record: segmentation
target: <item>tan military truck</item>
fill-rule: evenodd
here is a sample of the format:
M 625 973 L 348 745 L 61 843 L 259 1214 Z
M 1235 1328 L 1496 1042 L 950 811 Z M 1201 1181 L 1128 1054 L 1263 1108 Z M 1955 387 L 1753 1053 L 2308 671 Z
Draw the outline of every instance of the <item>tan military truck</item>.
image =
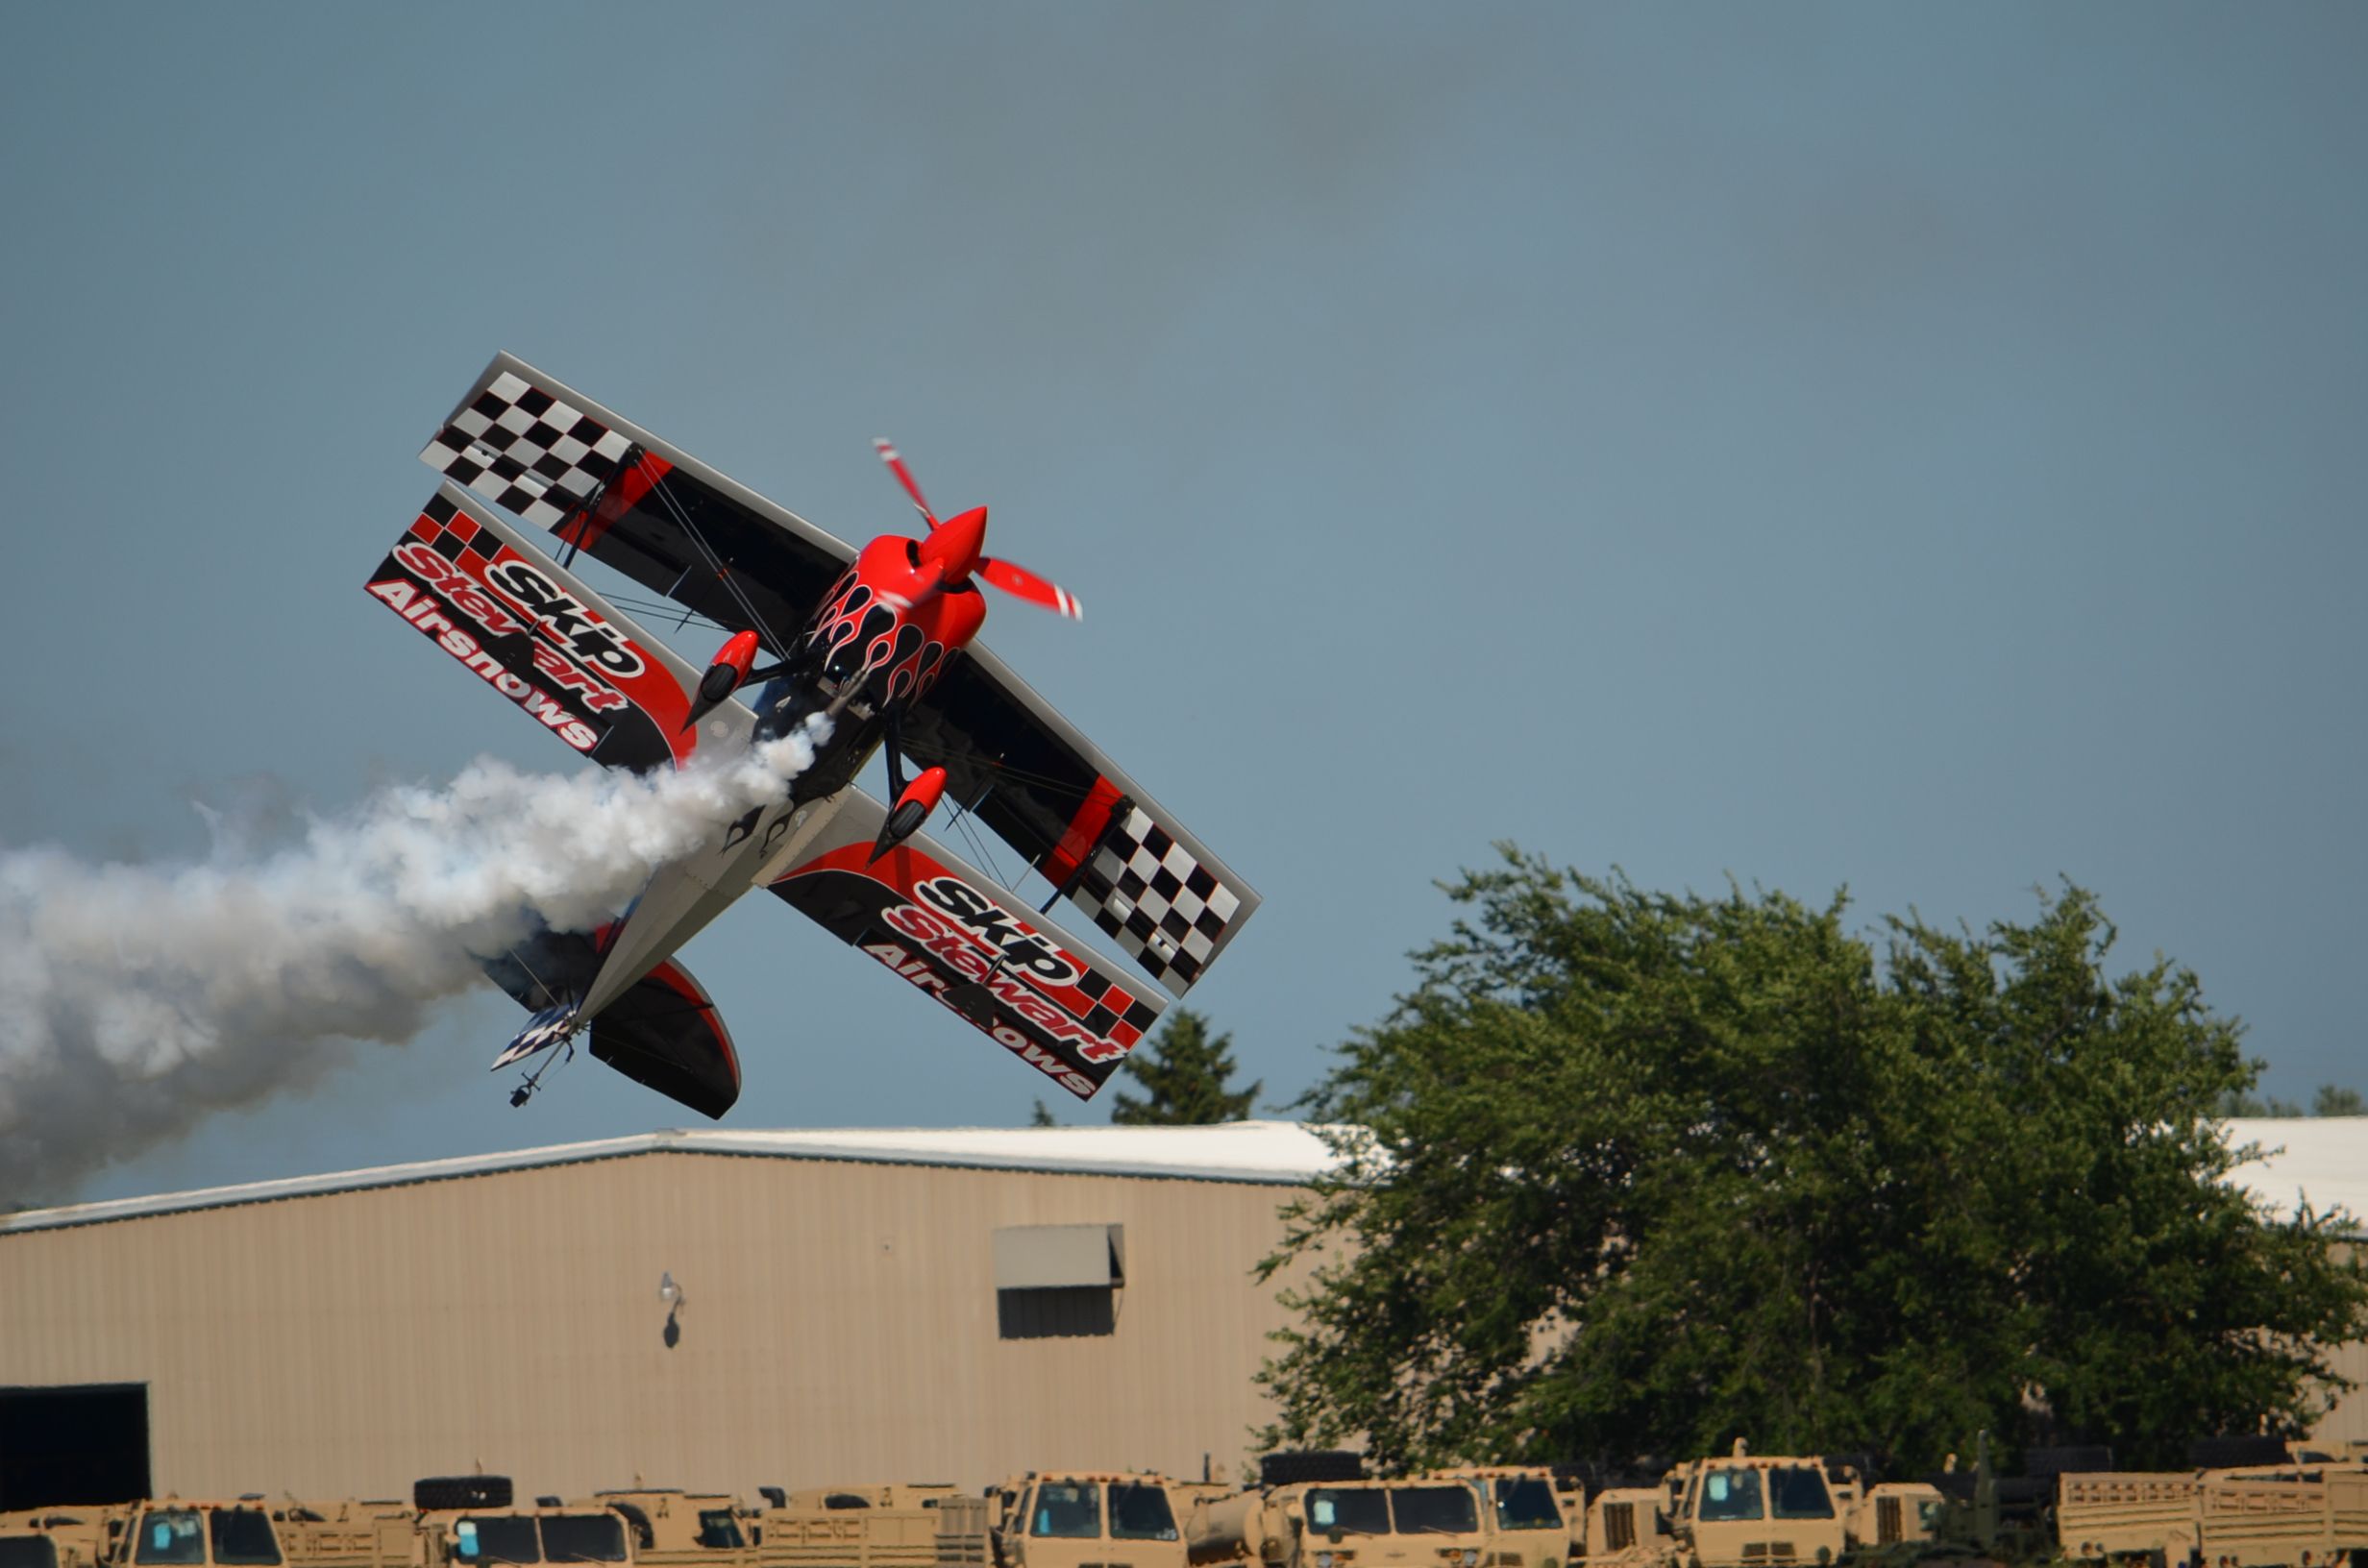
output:
M 333 1502 L 293 1502 L 272 1511 L 287 1568 L 376 1568 L 380 1565 L 408 1565 L 416 1556 L 416 1511 L 394 1500 L 343 1500 Z
M 411 1561 L 415 1568 L 486 1568 L 499 1564 L 629 1564 L 635 1561 L 631 1537 L 625 1519 L 612 1509 L 567 1504 L 557 1497 L 545 1497 L 531 1507 L 428 1509 L 416 1514 Z
M 612 1510 L 625 1520 L 636 1561 L 648 1568 L 744 1568 L 755 1563 L 755 1516 L 728 1494 L 688 1493 L 678 1488 L 636 1488 L 601 1491 L 572 1506 Z
M 1559 1477 L 1547 1467 L 1470 1466 L 1424 1471 L 1419 1479 L 1467 1482 L 1478 1488 L 1482 1501 L 1481 1520 L 1492 1545 L 1483 1561 L 1496 1568 L 1563 1568 L 1571 1558 L 1585 1556 L 1586 1503 L 1583 1489 L 1574 1478 Z
M 1083 1568 L 1087 1563 L 1118 1568 L 1186 1568 L 1187 1553 L 1181 1524 L 1200 1496 L 1220 1490 L 1143 1472 L 1049 1471 L 1013 1478 L 991 1489 L 989 1497 L 994 1515 L 992 1537 L 997 1568 Z
M 1753 1456 L 1739 1439 L 1729 1457 L 1690 1461 L 1671 1474 L 1676 1497 L 1670 1517 L 1678 1559 L 1690 1568 L 1772 1568 L 1779 1564 L 1833 1562 L 1842 1557 L 1849 1545 L 1842 1500 L 1836 1496 L 1820 1458 L 1787 1456 Z
M 1477 1485 L 1466 1480 L 1413 1480 L 1299 1482 L 1218 1500 L 1195 1508 L 1187 1532 L 1190 1561 L 1196 1564 L 1253 1559 L 1272 1568 L 1476 1568 L 1493 1551 Z
M 119 1507 L 58 1507 L 0 1514 L 0 1568 L 102 1568 L 128 1520 L 127 1510 Z
M 1694 1460 L 1671 1473 L 1671 1528 L 1676 1557 L 1692 1568 L 1773 1568 L 1777 1565 L 1920 1556 L 1936 1545 L 1944 1500 L 1938 1488 L 1924 1482 L 1868 1482 L 1855 1467 L 1813 1456 L 1752 1456 L 1739 1438 L 1728 1458 Z
M 1664 1487 L 1602 1487 L 1586 1501 L 1585 1529 L 1574 1549 L 1574 1559 L 1589 1568 L 1652 1568 L 1676 1561 L 1676 1543 L 1668 1518 L 1669 1492 Z
M 988 1568 L 990 1547 L 987 1499 L 960 1494 L 951 1485 L 894 1485 L 872 1487 L 819 1488 L 787 1494 L 779 1507 L 767 1507 L 757 1518 L 755 1552 L 758 1568 Z
M 185 1501 L 172 1497 L 145 1502 L 126 1510 L 130 1528 L 112 1540 L 108 1556 L 114 1568 L 282 1568 L 284 1558 L 277 1527 L 259 1493 L 231 1501 Z
M 2057 1546 L 2067 1559 L 2142 1561 L 2157 1565 L 2200 1562 L 2206 1568 L 2253 1568 L 2257 1565 L 2317 1568 L 2368 1549 L 2368 1471 L 2341 1463 L 2320 1466 L 2265 1466 L 2194 1472 L 2090 1472 L 2059 1477 L 2055 1515 Z

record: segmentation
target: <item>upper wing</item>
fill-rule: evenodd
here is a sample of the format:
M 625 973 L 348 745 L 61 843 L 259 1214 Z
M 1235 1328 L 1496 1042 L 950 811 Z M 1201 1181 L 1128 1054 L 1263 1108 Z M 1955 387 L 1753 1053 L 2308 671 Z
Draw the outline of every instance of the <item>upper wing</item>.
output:
M 1256 893 L 994 654 L 974 645 L 917 707 L 904 728 L 905 749 L 918 760 L 948 768 L 950 794 L 1027 859 L 1029 867 L 1078 906 L 1146 971 L 1175 995 L 1184 996 L 1260 903 Z
M 874 861 L 870 852 L 885 814 L 881 803 L 852 787 L 841 795 L 838 812 L 810 841 L 767 868 L 772 891 L 845 942 L 859 947 L 1080 1099 L 1090 1098 L 1161 1015 L 1161 1001 L 1129 989 L 1098 958 L 1049 922 L 1042 924 L 985 877 L 923 832 Z
M 420 454 L 445 476 L 580 548 L 643 585 L 734 631 L 752 626 L 751 607 L 773 634 L 789 639 L 855 553 L 847 544 L 716 472 L 523 361 L 499 354 Z M 719 558 L 710 563 L 700 540 Z

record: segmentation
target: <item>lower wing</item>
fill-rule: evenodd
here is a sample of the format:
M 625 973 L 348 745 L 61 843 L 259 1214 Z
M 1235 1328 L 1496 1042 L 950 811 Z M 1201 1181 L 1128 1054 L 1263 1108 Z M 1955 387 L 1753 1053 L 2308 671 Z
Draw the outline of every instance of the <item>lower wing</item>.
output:
M 1121 980 L 1103 960 L 924 833 L 874 860 L 871 854 L 887 808 L 857 788 L 835 796 L 839 809 L 810 840 L 766 867 L 770 891 L 927 994 L 1080 1100 L 1092 1097 L 1157 1019 L 1166 1005 L 1149 991 Z

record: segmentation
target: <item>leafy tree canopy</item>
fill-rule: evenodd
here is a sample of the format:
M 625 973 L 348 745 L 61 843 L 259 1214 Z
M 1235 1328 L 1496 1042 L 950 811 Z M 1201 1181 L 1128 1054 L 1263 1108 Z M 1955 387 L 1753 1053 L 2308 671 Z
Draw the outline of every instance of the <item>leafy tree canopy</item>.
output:
M 1446 940 L 1416 955 L 1416 985 L 1382 1024 L 1356 1034 L 1303 1108 L 1338 1133 L 1343 1168 L 1296 1205 L 1270 1271 L 1298 1257 L 1314 1270 L 1287 1300 L 1301 1315 L 1262 1376 L 1279 1401 L 1270 1443 L 1364 1441 L 1384 1464 L 1720 1453 L 1740 1435 L 1763 1453 L 1872 1448 L 1923 1466 L 1986 1429 L 2007 1441 L 2111 1441 L 2122 1463 L 2179 1462 L 2195 1434 L 2305 1428 L 2330 1397 L 2318 1350 L 2368 1330 L 2368 1279 L 2330 1251 L 2334 1222 L 2307 1212 L 2285 1223 L 2222 1179 L 2238 1160 L 2218 1136 L 2222 1100 L 2256 1081 L 2234 1023 L 2206 1007 L 2196 975 L 2165 961 L 2109 977 L 2113 932 L 2090 893 L 2068 886 L 2031 921 L 1973 934 L 1893 918 L 1876 943 L 1844 930 L 1844 897 L 1813 909 L 1780 894 L 1673 896 L 1559 870 L 1506 846 L 1503 864 L 1446 890 L 1465 910 Z
M 1260 1080 L 1238 1091 L 1228 1086 L 1236 1067 L 1230 1054 L 1231 1033 L 1211 1036 L 1205 1017 L 1180 1005 L 1168 1012 L 1158 1033 L 1126 1057 L 1124 1071 L 1147 1091 L 1143 1098 L 1118 1092 L 1112 1116 L 1113 1124 L 1206 1124 L 1246 1119 L 1264 1081 Z

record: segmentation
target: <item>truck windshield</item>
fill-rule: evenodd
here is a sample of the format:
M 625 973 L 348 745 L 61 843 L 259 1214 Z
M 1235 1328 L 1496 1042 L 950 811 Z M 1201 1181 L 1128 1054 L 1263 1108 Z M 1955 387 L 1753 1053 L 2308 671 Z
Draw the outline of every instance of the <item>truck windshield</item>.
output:
M 1307 1493 L 1307 1515 L 1312 1527 L 1318 1531 L 1377 1535 L 1391 1532 L 1387 1498 L 1380 1489 L 1344 1489 L 1318 1488 Z
M 1759 1471 L 1753 1469 L 1714 1470 L 1703 1479 L 1696 1517 L 1703 1522 L 1760 1520 L 1764 1517 Z
M 215 1508 L 210 1516 L 213 1563 L 231 1568 L 276 1568 L 283 1560 L 270 1521 L 259 1508 Z
M 734 1550 L 742 1548 L 745 1543 L 737 1519 L 729 1508 L 701 1510 L 699 1514 L 700 1531 L 699 1543 L 702 1548 Z
M 517 1515 L 467 1516 L 455 1521 L 455 1556 L 465 1563 L 535 1563 L 542 1560 L 533 1517 Z
M 201 1519 L 196 1509 L 154 1509 L 143 1515 L 136 1556 L 136 1563 L 165 1565 L 205 1563 L 206 1547 Z
M 21 1535 L 17 1536 L 0 1536 L 0 1568 L 57 1568 L 58 1556 L 54 1541 L 44 1535 Z
M 1389 1492 L 1395 1529 L 1400 1533 L 1475 1533 L 1479 1528 L 1476 1500 L 1472 1489 L 1465 1484 L 1390 1487 Z
M 1816 1468 L 1805 1466 L 1774 1467 L 1767 1473 L 1772 1516 L 1777 1519 L 1818 1519 L 1835 1517 L 1835 1509 L 1823 1477 Z
M 1563 1524 L 1548 1482 L 1539 1478 L 1498 1478 L 1492 1483 L 1497 1528 L 1508 1530 L 1560 1529 Z
M 550 1563 L 623 1562 L 627 1555 L 622 1521 L 613 1514 L 604 1513 L 580 1515 L 545 1515 L 539 1520 L 544 1559 Z
M 1035 1537 L 1071 1538 L 1099 1538 L 1101 1534 L 1099 1485 L 1094 1482 L 1047 1482 L 1038 1485 L 1031 1511 L 1029 1534 Z
M 1137 1482 L 1113 1482 L 1110 1493 L 1110 1534 L 1116 1539 L 1173 1541 L 1179 1538 L 1169 1500 L 1162 1486 Z

